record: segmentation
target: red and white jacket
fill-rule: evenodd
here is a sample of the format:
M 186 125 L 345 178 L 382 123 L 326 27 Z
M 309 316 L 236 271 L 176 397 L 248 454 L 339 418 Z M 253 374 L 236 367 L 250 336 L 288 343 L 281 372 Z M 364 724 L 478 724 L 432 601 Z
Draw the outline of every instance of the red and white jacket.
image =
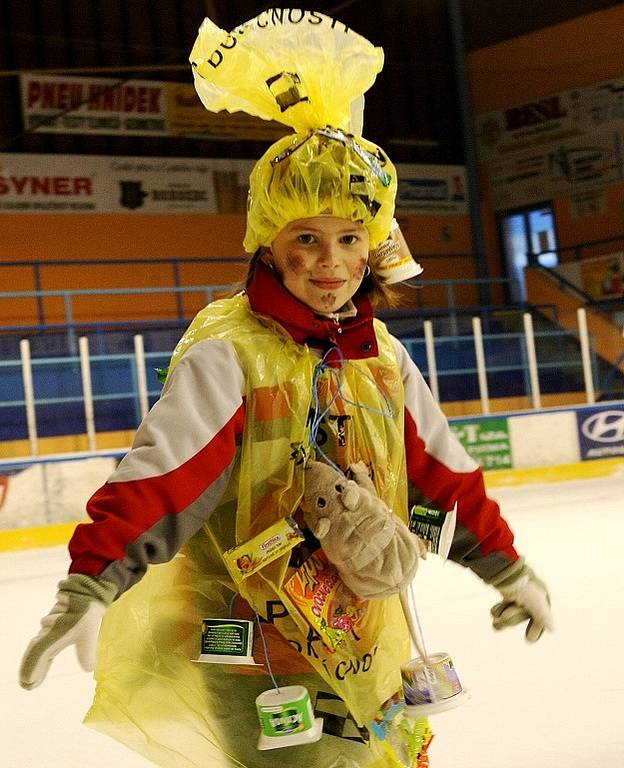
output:
M 86 508 L 93 522 L 78 526 L 68 546 L 72 560 L 69 572 L 100 576 L 117 584 L 120 594 L 143 576 L 149 564 L 167 562 L 209 518 L 224 493 L 237 458 L 237 451 L 245 421 L 245 377 L 230 341 L 207 339 L 190 346 L 168 379 L 161 396 L 138 429 L 132 448 L 106 483 L 90 499 Z M 487 497 L 482 471 L 456 439 L 421 374 L 398 339 L 393 340 L 405 391 L 405 446 L 410 502 L 431 501 L 435 507 L 448 511 L 458 502 L 458 520 L 449 558 L 469 567 L 486 582 L 518 558 L 511 533 L 495 502 Z M 273 318 L 295 341 L 324 351 L 335 344 L 347 359 L 372 357 L 378 354 L 370 303 L 365 297 L 355 296 L 356 315 L 341 322 L 319 316 L 292 296 L 268 269 L 260 265 L 247 292 L 252 312 Z

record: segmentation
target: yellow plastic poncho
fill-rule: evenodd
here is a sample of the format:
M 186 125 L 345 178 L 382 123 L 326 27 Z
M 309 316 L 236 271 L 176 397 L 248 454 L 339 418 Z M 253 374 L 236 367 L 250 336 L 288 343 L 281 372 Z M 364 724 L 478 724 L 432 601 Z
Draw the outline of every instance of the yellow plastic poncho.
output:
M 230 616 L 237 589 L 223 564 L 222 553 L 235 543 L 243 542 L 296 509 L 302 494 L 303 471 L 298 452 L 309 444 L 308 414 L 312 403 L 313 374 L 319 357 L 249 311 L 246 297 L 240 296 L 214 303 L 200 313 L 175 351 L 172 367 L 189 346 L 204 338 L 228 339 L 234 346 L 247 378 L 246 423 L 239 459 L 223 499 L 207 523 L 171 563 L 151 567 L 144 578 L 110 607 L 101 632 L 97 695 L 85 721 L 168 768 L 204 768 L 208 766 L 260 768 L 278 763 L 285 768 L 313 765 L 322 768 L 370 768 L 415 766 L 408 754 L 428 736 L 425 721 L 406 721 L 400 713 L 389 723 L 386 739 L 376 738 L 370 726 L 375 721 L 384 725 L 380 707 L 401 690 L 400 665 L 410 657 L 409 640 L 398 597 L 370 602 L 357 634 L 331 654 L 315 636 L 284 592 L 284 584 L 293 571 L 286 554 L 245 581 L 240 595 L 273 623 L 265 625 L 269 661 L 280 685 L 300 684 L 306 686 L 313 702 L 319 697 L 328 701 L 329 713 L 345 721 L 345 735 L 358 736 L 357 726 L 365 726 L 371 733 L 370 745 L 326 735 L 315 744 L 262 752 L 255 749 L 259 727 L 254 703 L 257 695 L 273 686 L 265 668 L 192 663 L 198 656 L 201 619 Z M 403 440 L 403 391 L 391 341 L 383 324 L 376 324 L 380 353 L 376 359 L 348 361 L 341 374 L 344 397 L 362 407 L 347 406 L 340 396 L 332 408 L 334 415 L 347 409 L 352 418 L 341 458 L 347 463 L 362 459 L 374 467 L 378 491 L 404 520 L 407 516 Z M 335 392 L 333 375 L 318 383 L 323 406 Z M 256 638 L 255 661 L 262 661 L 261 642 Z
M 221 557 L 225 549 L 245 541 L 296 510 L 302 494 L 303 470 L 300 459 L 309 449 L 309 417 L 317 356 L 309 349 L 295 343 L 269 321 L 251 314 L 245 296 L 213 303 L 199 315 L 174 352 L 172 370 L 189 346 L 204 338 L 227 339 L 234 345 L 247 381 L 245 433 L 228 488 L 210 519 L 172 562 L 151 567 L 145 577 L 111 606 L 102 625 L 96 698 L 85 722 L 121 741 L 165 768 L 272 768 L 276 763 L 285 768 L 416 768 L 420 746 L 429 738 L 427 722 L 407 720 L 395 707 L 401 686 L 400 665 L 411 656 L 407 630 L 397 597 L 370 603 L 357 632 L 330 654 L 288 598 L 283 586 L 292 573 L 288 556 L 279 557 L 240 585 L 234 585 Z M 273 145 L 258 162 L 251 176 L 246 251 L 271 243 L 284 225 L 298 218 L 326 214 L 362 221 L 369 230 L 372 249 L 385 239 L 391 229 L 397 172 L 381 150 L 360 137 L 363 95 L 383 65 L 382 51 L 332 19 L 312 11 L 272 9 L 227 34 L 206 19 L 191 55 L 198 93 L 208 110 L 242 111 L 291 126 L 296 131 Z M 378 493 L 405 521 L 407 513 L 403 437 L 403 393 L 392 344 L 382 324 L 376 324 L 380 356 L 364 361 L 347 361 L 342 371 L 343 396 L 334 401 L 329 416 L 351 415 L 347 439 L 335 449 L 342 467 L 361 459 L 373 466 Z M 263 625 L 269 658 L 264 657 L 258 632 L 254 650 L 256 661 L 270 663 L 279 685 L 303 685 L 339 736 L 324 734 L 319 742 L 263 752 L 256 749 L 259 727 L 254 698 L 272 686 L 266 668 L 197 663 L 202 619 L 232 616 L 253 617 L 253 606 L 268 622 Z M 317 382 L 321 407 L 332 400 L 337 381 L 328 372 Z

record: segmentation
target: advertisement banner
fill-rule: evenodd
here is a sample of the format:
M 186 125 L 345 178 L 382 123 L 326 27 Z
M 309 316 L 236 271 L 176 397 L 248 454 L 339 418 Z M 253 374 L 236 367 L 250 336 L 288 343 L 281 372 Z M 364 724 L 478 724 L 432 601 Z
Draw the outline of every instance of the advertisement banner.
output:
M 0 212 L 22 213 L 229 213 L 245 211 L 248 177 L 254 161 L 245 160 L 210 160 L 187 158 L 120 157 L 43 154 L 0 154 Z
M 199 138 L 268 141 L 273 142 L 290 132 L 288 127 L 274 121 L 266 121 L 241 112 L 231 113 L 226 112 L 214 113 L 208 112 L 201 103 L 192 84 L 178 83 L 166 83 L 169 134 L 173 136 L 182 136 L 188 138 Z
M 138 80 L 118 80 L 110 78 L 25 74 L 20 76 L 23 122 L 24 128 L 34 132 L 74 134 L 182 136 L 188 138 L 274 141 L 290 131 L 287 127 L 276 122 L 263 120 L 241 113 L 210 113 L 202 105 L 192 83 L 184 83 Z
M 623 178 L 622 139 L 618 133 L 610 132 L 566 140 L 528 152 L 519 152 L 491 162 L 489 166 L 489 174 L 492 197 L 495 209 L 506 209 L 559 196 L 565 196 L 589 190 L 601 190 Z
M 581 456 L 583 460 L 607 458 L 624 456 L 624 406 L 614 405 L 605 406 L 580 410 L 576 412 Z
M 590 259 L 585 259 L 580 263 L 581 285 L 583 291 L 596 301 L 620 298 L 624 295 L 624 253 L 620 252 Z
M 563 263 L 554 268 L 554 272 L 562 276 L 594 300 L 598 301 L 619 298 L 624 295 L 624 252 L 620 251 L 579 261 Z
M 116 157 L 81 155 L 35 154 L 0 154 L 0 212 L 25 213 L 51 212 L 56 213 L 176 213 L 245 213 L 248 189 L 248 179 L 255 161 L 248 159 L 208 159 L 198 158 Z M 462 213 L 466 208 L 466 201 L 444 202 L 447 191 L 435 193 L 436 185 L 443 182 L 446 190 L 451 189 L 455 176 L 463 186 L 464 168 L 456 166 L 423 166 L 404 164 L 397 166 L 400 190 L 404 183 L 418 181 L 420 199 L 413 193 L 411 202 L 400 207 L 401 213 L 449 212 L 448 207 L 454 206 L 452 213 Z M 439 194 L 439 201 L 421 198 L 430 198 L 435 194 Z
M 166 84 L 162 82 L 142 80 L 118 80 L 106 78 L 52 75 L 22 74 L 20 78 L 22 102 L 23 123 L 26 130 L 47 133 L 149 135 L 163 136 L 168 134 Z
M 551 95 L 537 101 L 511 107 L 477 116 L 476 120 L 480 160 L 484 163 L 529 149 L 533 150 L 555 143 L 564 142 L 577 137 L 592 135 L 597 129 L 624 132 L 624 77 Z
M 467 451 L 484 470 L 511 468 L 512 462 L 508 423 L 507 418 L 489 418 L 481 420 L 454 421 L 450 424 L 451 429 Z
M 396 203 L 397 212 L 421 214 L 441 213 L 467 215 L 468 211 L 465 170 L 465 166 L 445 165 L 419 165 L 397 164 L 398 188 Z
M 624 139 L 624 78 L 620 78 L 551 95 L 536 101 L 481 115 L 476 118 L 480 160 L 488 169 L 494 207 L 499 210 L 537 203 L 556 196 L 573 196 L 573 212 L 575 216 L 595 215 L 605 203 L 600 193 L 614 183 L 623 180 L 621 146 Z

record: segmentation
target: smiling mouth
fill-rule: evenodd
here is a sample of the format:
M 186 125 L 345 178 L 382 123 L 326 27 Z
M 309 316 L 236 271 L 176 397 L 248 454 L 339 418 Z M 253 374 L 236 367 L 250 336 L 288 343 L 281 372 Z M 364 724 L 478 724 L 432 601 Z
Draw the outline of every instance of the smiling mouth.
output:
M 337 279 L 315 279 L 309 280 L 312 284 L 322 289 L 337 289 L 341 287 L 345 284 L 345 280 L 335 278 Z

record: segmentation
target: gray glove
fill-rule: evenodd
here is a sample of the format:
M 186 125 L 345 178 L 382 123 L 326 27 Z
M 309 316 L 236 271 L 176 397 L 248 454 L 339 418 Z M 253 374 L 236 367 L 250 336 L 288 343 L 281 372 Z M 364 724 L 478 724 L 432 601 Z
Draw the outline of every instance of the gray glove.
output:
M 116 597 L 117 587 L 110 582 L 93 577 L 80 574 L 72 574 L 58 584 L 57 601 L 50 612 L 41 621 L 41 630 L 28 646 L 23 657 L 19 674 L 20 686 L 29 690 L 37 687 L 42 683 L 53 660 L 60 651 L 70 645 L 74 645 L 81 666 L 87 671 L 95 670 L 97 644 L 100 622 L 107 608 Z
M 550 598 L 545 584 L 537 577 L 529 566 L 521 558 L 498 574 L 490 583 L 501 593 L 503 600 L 492 607 L 493 627 L 498 630 L 513 626 L 528 620 L 525 636 L 528 642 L 536 642 L 546 629 L 553 631 L 554 625 L 550 605 Z

